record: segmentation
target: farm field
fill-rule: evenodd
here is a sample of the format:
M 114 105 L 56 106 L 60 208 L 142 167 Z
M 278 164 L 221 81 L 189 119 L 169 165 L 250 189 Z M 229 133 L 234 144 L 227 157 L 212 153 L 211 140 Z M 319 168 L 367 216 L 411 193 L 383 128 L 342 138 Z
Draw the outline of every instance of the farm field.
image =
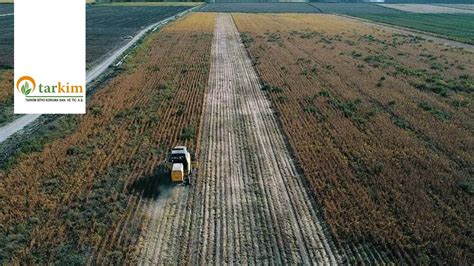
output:
M 167 190 L 164 195 L 151 204 L 148 213 L 151 218 L 139 244 L 139 263 L 150 264 L 220 264 L 224 263 L 251 264 L 279 263 L 284 264 L 319 263 L 333 263 L 345 261 L 347 256 L 339 255 L 334 244 L 325 232 L 325 225 L 319 220 L 318 211 L 301 175 L 297 171 L 271 108 L 240 39 L 230 14 L 217 14 L 214 34 L 208 90 L 206 97 L 199 154 L 199 170 L 197 179 L 191 188 L 179 188 Z
M 14 5 L 12 4 L 8 4 L 0 3 L 0 16 L 3 15 L 10 14 L 14 13 Z
M 422 14 L 412 13 L 386 7 L 387 6 L 392 6 L 392 4 L 380 5 L 376 4 L 362 3 L 309 3 L 314 7 L 319 9 L 323 13 L 331 13 L 342 14 L 394 25 L 432 33 L 457 41 L 474 44 L 474 14 Z M 433 6 L 435 8 L 441 8 L 443 7 Z M 419 8 L 420 12 L 424 9 Z M 418 10 L 416 7 L 412 10 Z M 425 9 L 428 13 L 429 10 Z
M 143 44 L 125 64 L 121 74 L 111 80 L 88 100 L 87 116 L 62 116 L 55 125 L 61 128 L 66 128 L 64 136 L 46 145 L 41 150 L 24 154 L 8 169 L 0 171 L 0 225 L 0 242 L 2 263 L 13 262 L 75 264 L 90 261 L 117 263 L 127 260 L 141 226 L 142 216 L 139 207 L 146 203 L 147 192 L 140 184 L 160 179 L 153 179 L 153 174 L 165 157 L 169 147 L 181 143 L 195 150 L 204 96 L 208 79 L 210 51 L 214 24 L 212 16 L 201 16 L 191 15 L 182 19 L 145 39 Z
M 130 41 L 132 37 L 144 28 L 159 21 L 177 14 L 190 8 L 186 6 L 171 7 L 167 6 L 163 7 L 158 6 L 154 7 L 113 6 L 105 7 L 94 5 L 95 6 L 88 5 L 86 13 L 87 18 L 86 62 L 89 70 L 100 63 L 117 49 Z M 4 17 L 0 17 L 0 23 L 5 22 L 6 27 L 0 28 L 0 64 L 0 68 L 13 68 L 13 16 L 8 16 Z M 13 112 L 13 108 L 9 107 L 0 110 L 0 118 L 0 127 L 4 126 L 14 118 Z
M 423 263 L 442 262 L 450 264 L 465 264 L 473 260 L 470 232 L 472 227 L 473 159 L 474 139 L 472 134 L 473 108 L 472 104 L 474 57 L 472 53 L 410 36 L 397 34 L 330 15 L 266 15 L 234 14 L 234 20 L 257 71 L 265 84 L 263 88 L 280 118 L 283 129 L 302 169 L 324 210 L 324 216 L 339 246 L 353 242 L 382 248 L 388 258 L 399 263 Z
M 100 4 L 96 4 L 97 7 L 97 5 L 104 6 L 154 6 L 184 6 L 191 7 L 198 6 L 204 4 L 204 2 L 144 2 L 140 0 L 141 1 L 121 2 L 108 3 Z
M 474 4 L 437 4 L 435 5 L 441 6 L 453 8 L 459 9 L 470 10 L 474 11 Z
M 14 16 L 12 15 L 13 11 L 13 4 L 0 4 L 0 76 L 0 127 L 6 123 L 14 119 L 12 102 L 13 104 L 13 69 L 13 37 Z
M 428 4 L 378 4 L 385 7 L 394 9 L 407 12 L 420 13 L 435 13 L 452 14 L 465 13 L 470 14 L 474 14 L 473 10 L 455 8 L 451 7 L 434 5 Z
M 232 12 L 255 13 L 331 13 L 347 15 L 407 28 L 431 33 L 457 41 L 474 44 L 474 14 L 420 14 L 408 12 L 386 7 L 381 5 L 368 3 L 212 3 L 204 5 L 199 10 L 203 12 Z M 450 9 L 433 5 L 434 8 L 445 9 Z M 461 9 L 459 13 L 472 12 Z
M 401 14 L 386 14 L 382 15 L 364 14 L 359 14 L 355 16 L 374 21 L 409 28 L 426 32 L 430 32 L 450 39 L 470 44 L 474 44 L 474 14 L 415 14 L 403 13 Z
M 352 15 L 361 14 L 398 14 L 403 12 L 393 9 L 387 8 L 383 6 L 369 3 L 317 3 L 311 2 L 310 5 L 321 10 L 321 13 L 329 13 L 348 14 Z
M 116 48 L 121 46 L 132 38 L 138 31 L 147 26 L 186 10 L 191 7 L 183 6 L 112 6 L 88 5 L 86 13 L 86 31 L 87 35 L 86 44 L 87 49 L 86 61 L 88 66 L 94 65 L 94 63 L 102 61 L 101 59 Z
M 0 69 L 11 68 L 13 67 L 13 41 L 14 35 L 13 31 L 14 23 L 14 16 L 9 14 L 13 13 L 13 8 L 3 8 L 6 6 L 14 6 L 9 4 L 0 4 L 0 26 L 1 24 L 0 31 Z
M 320 11 L 307 3 L 210 3 L 202 6 L 198 11 L 205 12 L 234 12 L 257 13 L 319 13 Z
M 13 110 L 13 90 L 12 92 L 13 84 L 13 71 L 8 69 L 0 69 L 0 126 L 14 119 Z

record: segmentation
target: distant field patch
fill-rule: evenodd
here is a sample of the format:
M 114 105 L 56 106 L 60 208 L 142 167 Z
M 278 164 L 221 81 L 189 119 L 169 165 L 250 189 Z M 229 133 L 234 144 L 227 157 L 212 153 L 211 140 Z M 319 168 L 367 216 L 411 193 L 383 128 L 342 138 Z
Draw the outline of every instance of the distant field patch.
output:
M 402 12 L 397 10 L 388 8 L 374 4 L 366 3 L 311 3 L 309 4 L 318 9 L 324 13 L 335 13 L 355 15 L 358 14 L 397 14 Z
M 0 4 L 0 15 L 8 14 L 12 14 L 14 11 L 14 5 L 12 4 L 3 4 L 1 1 Z
M 472 11 L 432 5 L 411 5 L 393 4 L 387 5 L 364 3 L 309 3 L 313 6 L 318 9 L 323 13 L 330 13 L 341 14 L 358 17 L 370 20 L 432 33 L 446 38 L 471 44 L 474 44 L 474 14 L 467 14 L 461 12 L 474 12 Z M 424 6 L 436 10 L 455 10 L 459 12 L 455 14 L 437 13 L 429 14 L 421 13 Z M 400 9 L 390 8 L 387 6 L 408 6 L 412 8 L 411 11 L 418 9 L 420 13 L 416 13 Z M 474 5 L 459 5 L 465 7 L 474 6 Z M 429 11 L 426 7 L 425 11 Z
M 398 14 L 386 14 L 382 15 L 372 14 L 359 14 L 356 16 L 371 20 L 418 30 L 429 32 L 446 37 L 450 39 L 467 43 L 474 44 L 474 15 L 468 14 L 423 14 L 402 13 Z
M 0 68 L 13 68 L 13 59 L 14 53 L 13 55 L 14 50 L 13 43 L 14 34 L 13 30 L 14 26 L 14 16 L 13 15 L 9 16 L 0 16 Z
M 455 8 L 444 6 L 433 5 L 425 4 L 379 4 L 382 6 L 389 8 L 391 8 L 402 11 L 416 13 L 433 13 L 437 14 L 439 13 L 454 14 L 463 13 L 474 14 L 474 11 L 465 9 Z
M 472 10 L 474 11 L 474 4 L 437 4 L 435 5 L 441 6 L 453 8 L 459 9 Z
M 89 66 L 99 61 L 107 54 L 128 41 L 140 30 L 147 26 L 177 14 L 189 8 L 185 6 L 176 7 L 168 6 L 157 6 L 153 7 L 137 6 L 107 6 L 93 5 L 87 7 L 86 30 L 87 34 L 86 39 L 86 61 Z
M 204 3 L 205 2 L 115 2 L 117 3 L 99 4 L 102 6 L 185 6 L 189 7 L 198 6 Z
M 231 12 L 254 13 L 320 13 L 321 11 L 308 3 L 210 3 L 212 4 L 207 4 L 200 8 L 200 12 Z

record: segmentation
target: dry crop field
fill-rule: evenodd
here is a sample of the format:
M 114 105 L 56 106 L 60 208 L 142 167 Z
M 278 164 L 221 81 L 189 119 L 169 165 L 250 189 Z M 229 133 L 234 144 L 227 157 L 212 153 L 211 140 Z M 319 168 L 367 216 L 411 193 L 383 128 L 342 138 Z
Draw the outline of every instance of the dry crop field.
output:
M 473 90 L 474 56 L 471 52 L 452 48 L 411 36 L 396 34 L 331 15 L 263 15 L 235 14 L 234 19 L 255 66 L 264 83 L 265 90 L 281 120 L 283 128 L 305 175 L 309 180 L 324 210 L 324 216 L 341 247 L 350 242 L 371 243 L 384 248 L 387 256 L 395 261 L 413 263 L 440 261 L 457 264 L 472 261 L 472 199 L 473 150 L 474 146 L 472 94 Z
M 134 238 L 134 233 L 140 229 L 141 216 L 138 207 L 143 204 L 141 187 L 134 184 L 147 181 L 146 177 L 151 175 L 167 154 L 168 148 L 179 143 L 194 149 L 196 145 L 196 130 L 200 125 L 200 119 L 209 70 L 209 57 L 214 24 L 212 15 L 190 15 L 144 40 L 144 44 L 126 64 L 120 75 L 114 78 L 88 101 L 88 114 L 83 116 L 66 116 L 60 119 L 75 126 L 68 135 L 45 146 L 42 151 L 24 155 L 10 169 L 0 172 L 0 234 L 1 258 L 7 258 L 6 262 L 18 262 L 41 263 L 49 262 L 66 263 L 85 263 L 86 257 L 91 261 L 115 263 L 125 260 Z
M 10 121 L 13 115 L 13 89 L 12 91 L 13 83 L 13 70 L 4 70 L 0 69 L 0 126 L 6 122 L 6 121 Z

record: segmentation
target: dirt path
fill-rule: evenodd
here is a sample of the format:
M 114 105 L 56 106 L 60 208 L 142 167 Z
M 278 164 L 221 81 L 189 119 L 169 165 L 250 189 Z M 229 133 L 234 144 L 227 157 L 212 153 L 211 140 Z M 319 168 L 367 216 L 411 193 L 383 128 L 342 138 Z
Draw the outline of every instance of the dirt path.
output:
M 261 85 L 243 46 L 230 14 L 219 14 L 216 25 L 211 58 L 211 67 L 201 140 L 201 151 L 198 178 L 193 186 L 189 188 L 179 186 L 164 189 L 158 200 L 150 202 L 147 208 L 148 214 L 144 233 L 139 245 L 141 263 L 198 263 L 202 264 L 219 263 L 306 263 L 316 262 L 325 263 L 338 263 L 340 259 L 320 222 L 316 205 L 304 184 L 303 177 L 298 174 L 267 98 L 261 89 Z

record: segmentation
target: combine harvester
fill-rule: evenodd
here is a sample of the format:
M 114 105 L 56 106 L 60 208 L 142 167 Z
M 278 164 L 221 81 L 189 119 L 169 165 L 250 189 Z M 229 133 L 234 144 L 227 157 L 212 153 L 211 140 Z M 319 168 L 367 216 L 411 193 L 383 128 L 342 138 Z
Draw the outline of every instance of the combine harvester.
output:
M 168 161 L 171 165 L 171 182 L 180 182 L 184 185 L 190 185 L 191 183 L 192 177 L 194 173 L 191 159 L 191 155 L 185 146 L 175 146 L 171 151 L 171 153 L 168 158 Z

